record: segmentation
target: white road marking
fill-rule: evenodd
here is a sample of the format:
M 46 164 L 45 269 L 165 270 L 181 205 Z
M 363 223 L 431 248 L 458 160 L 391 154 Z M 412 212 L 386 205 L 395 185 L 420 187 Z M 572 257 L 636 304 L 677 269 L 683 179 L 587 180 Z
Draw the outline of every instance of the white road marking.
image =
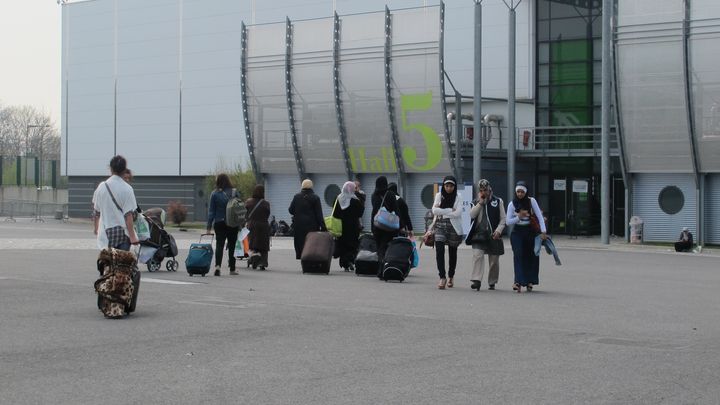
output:
M 161 279 L 147 278 L 142 277 L 144 278 L 141 278 L 141 283 L 149 282 L 152 283 L 168 284 L 181 285 L 194 285 L 203 284 L 205 283 L 177 281 Z

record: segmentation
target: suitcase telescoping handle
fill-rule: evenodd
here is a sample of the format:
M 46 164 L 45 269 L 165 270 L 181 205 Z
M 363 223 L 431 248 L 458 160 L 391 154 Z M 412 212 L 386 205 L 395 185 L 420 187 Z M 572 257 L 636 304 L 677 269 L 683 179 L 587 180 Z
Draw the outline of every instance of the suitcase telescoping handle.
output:
M 208 236 L 212 237 L 211 238 L 211 242 L 210 240 L 211 244 L 214 238 L 214 233 L 204 233 L 200 235 L 200 238 L 199 243 L 203 243 L 203 237 Z

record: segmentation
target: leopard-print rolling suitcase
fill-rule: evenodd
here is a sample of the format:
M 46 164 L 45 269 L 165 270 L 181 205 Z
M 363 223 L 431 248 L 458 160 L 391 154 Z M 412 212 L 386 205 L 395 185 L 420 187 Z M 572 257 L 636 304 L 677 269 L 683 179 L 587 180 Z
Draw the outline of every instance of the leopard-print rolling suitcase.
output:
M 93 284 L 98 295 L 97 306 L 106 317 L 115 319 L 124 317 L 135 310 L 140 280 L 140 274 L 138 270 L 135 255 L 130 252 L 109 248 L 101 251 L 97 261 L 97 267 L 102 276 Z

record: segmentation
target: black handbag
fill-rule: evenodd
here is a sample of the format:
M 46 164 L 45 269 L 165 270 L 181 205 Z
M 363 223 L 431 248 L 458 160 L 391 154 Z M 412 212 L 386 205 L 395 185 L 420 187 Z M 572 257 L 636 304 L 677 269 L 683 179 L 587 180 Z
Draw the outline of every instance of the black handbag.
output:
M 487 208 L 484 209 L 485 215 L 484 220 L 479 221 L 476 219 L 473 223 L 471 229 L 472 235 L 471 233 L 470 242 L 473 244 L 486 244 L 492 240 L 492 233 L 490 227 L 490 222 L 489 217 L 487 212 Z M 483 227 L 483 222 L 487 226 Z
M 498 239 L 490 239 L 485 249 L 485 253 L 489 255 L 498 255 L 496 256 L 503 255 L 505 252 L 504 247 L 504 243 L 501 237 Z

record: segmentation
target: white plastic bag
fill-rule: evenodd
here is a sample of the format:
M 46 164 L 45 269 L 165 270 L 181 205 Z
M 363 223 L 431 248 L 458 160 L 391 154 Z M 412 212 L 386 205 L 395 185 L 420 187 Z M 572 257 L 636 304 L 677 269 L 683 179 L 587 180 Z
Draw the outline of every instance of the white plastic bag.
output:
M 134 222 L 135 233 L 136 233 L 138 240 L 142 241 L 146 240 L 150 238 L 150 231 L 148 222 L 143 214 L 138 214 Z

